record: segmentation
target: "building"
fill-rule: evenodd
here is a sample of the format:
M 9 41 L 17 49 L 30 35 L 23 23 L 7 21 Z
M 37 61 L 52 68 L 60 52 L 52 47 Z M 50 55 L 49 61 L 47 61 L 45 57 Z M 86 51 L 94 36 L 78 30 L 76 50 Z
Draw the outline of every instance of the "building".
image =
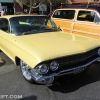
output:
M 15 0 L 0 0 L 0 5 L 1 3 L 0 8 L 0 10 L 4 9 L 8 10 L 7 11 L 6 10 L 7 14 L 13 14 L 17 12 L 23 12 L 23 5 L 21 3 L 17 3 L 13 1 Z
M 23 11 L 23 4 L 19 2 L 18 4 L 17 2 L 15 3 L 14 4 L 15 11 L 13 12 L 18 13 L 22 13 Z
M 0 9 L 1 8 L 0 10 L 5 9 L 7 14 L 13 14 L 14 12 L 14 5 L 13 0 L 0 0 L 1 5 Z
M 8 13 L 8 14 L 12 14 L 19 13 L 23 12 L 23 9 L 29 9 L 29 6 L 28 8 L 25 4 L 24 6 L 22 3 L 13 2 L 16 0 L 0 0 L 0 10 L 2 10 L 2 8 L 7 9 Z M 49 13 L 54 9 L 61 6 L 62 3 L 68 3 L 69 0 L 66 0 L 62 0 L 62 2 L 56 5 L 54 4 L 50 5 L 49 3 L 44 5 L 44 4 L 41 6 L 35 9 L 33 9 L 33 12 L 40 12 L 45 11 L 43 12 Z M 82 3 L 80 2 L 89 2 L 87 1 L 92 2 L 97 1 L 95 2 L 99 1 L 100 3 L 100 0 L 70 0 L 71 1 L 77 3 L 78 2 Z

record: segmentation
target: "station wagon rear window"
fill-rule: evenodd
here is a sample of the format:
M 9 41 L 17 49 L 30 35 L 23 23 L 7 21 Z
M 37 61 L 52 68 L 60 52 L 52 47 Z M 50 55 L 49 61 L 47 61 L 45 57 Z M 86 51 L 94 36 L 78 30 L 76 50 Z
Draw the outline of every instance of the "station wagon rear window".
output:
M 74 19 L 75 11 L 76 10 L 58 10 L 54 12 L 53 17 L 53 18 L 57 18 L 70 19 Z
M 79 11 L 77 18 L 77 20 L 83 21 L 87 21 L 92 22 L 94 21 L 95 13 L 96 12 L 88 11 Z

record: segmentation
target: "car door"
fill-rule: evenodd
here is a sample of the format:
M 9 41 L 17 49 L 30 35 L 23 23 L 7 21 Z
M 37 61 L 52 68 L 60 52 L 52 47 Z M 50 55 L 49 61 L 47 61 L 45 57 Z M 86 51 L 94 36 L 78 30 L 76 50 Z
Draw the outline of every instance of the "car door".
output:
M 7 19 L 5 18 L 0 18 L 0 47 L 4 52 L 6 49 L 7 38 L 9 33 L 8 34 L 9 28 L 9 24 Z
M 16 43 L 16 37 L 14 33 L 13 35 L 10 31 L 10 24 L 8 20 L 9 19 L 4 18 L 0 18 L 0 49 L 8 56 L 13 60 L 15 59 L 13 59 L 14 57 L 14 53 L 13 52 L 16 48 L 17 47 L 13 44 Z
M 87 10 L 80 10 L 78 13 L 76 21 L 75 21 L 72 33 L 77 34 L 78 34 L 91 37 L 99 39 L 97 38 L 100 38 L 99 35 L 100 37 L 100 26 L 97 22 L 96 24 L 95 17 L 96 15 L 97 17 L 97 15 L 96 11 L 92 11 L 91 9 L 91 11 Z
M 60 27 L 63 31 L 71 33 L 73 27 L 75 12 L 75 10 L 63 9 L 59 9 L 61 10 L 57 10 L 53 13 L 52 17 L 51 17 L 58 27 Z

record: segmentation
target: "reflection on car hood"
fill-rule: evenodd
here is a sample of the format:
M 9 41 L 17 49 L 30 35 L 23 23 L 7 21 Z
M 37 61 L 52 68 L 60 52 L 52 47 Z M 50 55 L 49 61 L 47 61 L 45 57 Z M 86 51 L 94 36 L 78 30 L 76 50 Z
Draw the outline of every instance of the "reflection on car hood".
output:
M 50 32 L 46 33 L 34 34 L 29 35 L 19 36 L 20 39 L 25 41 L 33 46 L 34 46 L 45 52 L 47 55 L 48 56 L 51 58 L 55 58 L 61 56 L 69 55 L 79 53 L 85 52 L 100 45 L 99 41 L 95 39 L 82 36 L 78 35 L 75 35 L 63 32 Z

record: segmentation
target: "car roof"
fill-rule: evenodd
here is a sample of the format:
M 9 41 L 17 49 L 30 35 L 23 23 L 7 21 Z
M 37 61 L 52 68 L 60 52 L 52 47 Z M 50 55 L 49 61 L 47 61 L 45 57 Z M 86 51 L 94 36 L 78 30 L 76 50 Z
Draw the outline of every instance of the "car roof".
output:
M 91 9 L 89 10 L 95 10 L 99 12 L 100 14 L 100 5 L 94 4 L 96 5 L 85 5 L 81 4 L 77 5 L 69 4 L 65 4 L 67 5 L 63 5 L 63 6 L 58 8 L 58 10 L 63 10 L 67 9 L 71 10 L 69 9 L 73 10 L 71 9 L 76 10 L 74 9 L 83 10 L 84 8 L 84 10 L 88 9 L 87 10 Z
M 67 5 L 63 5 L 62 8 L 67 8 L 65 7 L 70 8 L 96 8 L 100 7 L 100 5 L 95 5 L 97 4 L 93 5 L 82 5 L 84 4 L 76 5 L 72 5 L 74 4 L 70 5 L 69 4 Z
M 5 15 L 0 17 L 1 18 L 5 18 L 9 19 L 13 17 L 17 17 L 28 16 L 47 16 L 45 15 L 35 15 L 31 14 L 33 15 L 25 14 L 21 14 L 19 15 Z
M 69 8 L 65 7 L 67 8 L 59 8 L 54 11 L 59 10 L 67 10 L 65 9 L 70 10 L 76 10 L 74 9 L 79 10 L 89 10 L 87 9 L 93 10 L 97 10 L 94 8 L 76 8 L 72 7 L 74 8 L 68 7 Z

